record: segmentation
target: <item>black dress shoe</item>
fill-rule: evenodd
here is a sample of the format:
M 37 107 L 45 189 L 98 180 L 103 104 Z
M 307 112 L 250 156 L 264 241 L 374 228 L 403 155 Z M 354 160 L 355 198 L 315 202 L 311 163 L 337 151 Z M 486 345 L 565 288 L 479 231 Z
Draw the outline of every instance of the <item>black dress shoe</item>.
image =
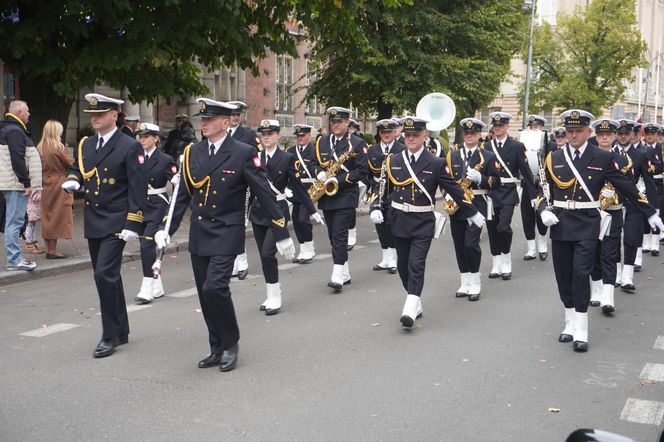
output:
M 600 306 L 600 302 L 598 301 L 591 300 L 589 305 L 593 307 L 597 307 Z
M 620 286 L 623 291 L 631 292 L 635 291 L 635 286 L 632 284 L 625 284 Z
M 395 267 L 391 267 L 388 269 L 388 273 L 391 274 L 396 274 L 397 272 L 397 268 Z
M 221 357 L 221 355 L 217 353 L 211 353 L 211 354 L 202 360 L 198 362 L 198 367 L 201 368 L 208 368 L 213 367 L 219 365 Z
M 120 336 L 118 339 L 118 345 L 120 345 L 127 344 L 129 340 L 128 339 L 128 335 L 123 335 L 125 336 Z
M 313 258 L 307 258 L 309 259 L 305 259 L 299 260 L 300 265 L 301 264 L 308 264 L 312 262 Z
M 501 276 L 503 280 L 510 280 L 511 278 L 511 272 L 509 273 L 503 273 Z
M 343 286 L 342 284 L 336 283 L 331 281 L 329 282 L 328 282 L 327 286 L 331 288 L 335 291 L 337 292 L 342 290 Z
M 296 258 L 295 257 L 292 261 L 292 263 L 300 263 L 301 261 L 300 259 Z
M 145 299 L 140 297 L 135 297 L 134 300 L 137 305 L 143 305 L 148 304 L 152 302 L 152 300 Z
M 237 276 L 239 280 L 244 280 L 248 275 L 248 269 L 246 269 L 238 272 Z
M 266 315 L 269 316 L 275 315 L 280 312 L 280 308 L 273 309 L 269 309 L 267 308 L 264 310 Z
M 410 316 L 406 315 L 402 315 L 400 319 L 401 324 L 405 327 L 410 328 L 413 326 L 415 321 Z
M 234 369 L 236 365 L 238 357 L 239 346 L 237 343 L 229 349 L 223 351 L 221 358 L 220 365 L 220 371 L 227 372 L 225 371 L 230 371 Z
M 388 270 L 388 268 L 387 267 L 383 267 L 379 265 L 374 265 L 373 268 L 374 271 L 381 271 Z
M 634 271 L 636 272 L 640 272 L 642 268 L 642 266 L 640 265 L 635 265 L 634 267 Z
M 579 352 L 586 352 L 588 349 L 588 343 L 583 341 L 574 341 L 573 343 L 573 347 L 574 351 Z
M 460 292 L 456 292 L 455 295 L 456 298 L 461 298 L 470 296 L 467 294 L 469 293 Z
M 539 254 L 539 258 L 541 261 L 545 261 L 546 260 L 548 256 L 548 252 L 540 252 Z
M 266 309 L 265 305 L 261 305 L 259 309 L 261 311 L 265 311 Z
M 347 245 L 347 251 L 349 251 L 353 250 L 354 246 L 355 245 Z
M 572 342 L 573 340 L 573 336 L 569 334 L 561 333 L 559 336 L 559 337 L 558 341 L 564 343 Z
M 469 301 L 478 301 L 480 298 L 480 293 L 476 293 L 478 294 L 469 294 L 468 297 Z
M 501 274 L 497 273 L 490 273 L 488 276 L 489 279 L 493 279 L 500 278 L 501 276 Z
M 66 255 L 60 254 L 56 254 L 47 252 L 46 255 L 46 259 L 65 259 L 66 257 Z
M 660 251 L 658 250 L 652 250 L 651 252 L 651 256 L 658 256 L 660 255 Z
M 605 305 L 603 306 L 602 307 L 602 312 L 606 314 L 610 314 L 614 312 L 615 310 L 614 306 L 610 305 Z
M 647 249 L 642 249 L 642 253 L 649 253 L 647 254 L 651 253 L 651 250 Z
M 524 261 L 535 260 L 536 258 L 535 256 L 525 255 L 523 258 Z
M 351 283 L 351 279 L 345 281 L 344 280 L 343 285 L 350 285 Z
M 116 348 L 119 344 L 119 340 L 116 336 L 115 338 L 102 339 L 96 348 L 93 354 L 93 358 L 101 358 L 109 356 L 113 354 Z

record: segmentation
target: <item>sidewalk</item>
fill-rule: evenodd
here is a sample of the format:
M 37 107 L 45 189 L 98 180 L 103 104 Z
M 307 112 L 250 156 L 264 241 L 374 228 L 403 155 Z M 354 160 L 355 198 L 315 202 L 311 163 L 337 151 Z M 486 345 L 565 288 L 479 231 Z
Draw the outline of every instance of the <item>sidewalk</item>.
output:
M 0 287 L 21 282 L 87 269 L 91 269 L 91 261 L 87 241 L 83 236 L 83 200 L 75 200 L 73 217 L 74 219 L 73 240 L 58 240 L 58 250 L 68 258 L 55 260 L 47 259 L 45 254 L 24 254 L 24 258 L 36 262 L 38 266 L 33 272 L 17 271 L 9 272 L 3 269 L 6 265 L 6 253 L 4 247 L 0 247 Z M 167 247 L 168 252 L 175 253 L 188 250 L 189 228 L 189 212 L 187 211 L 176 234 L 171 239 L 171 244 Z M 126 244 L 123 255 L 123 262 L 140 260 L 140 250 L 139 241 L 134 241 Z M 36 237 L 39 239 L 39 246 L 42 250 L 45 246 L 41 234 L 41 230 L 38 222 Z M 358 216 L 367 215 L 368 209 L 363 203 L 358 210 Z M 246 238 L 253 238 L 252 227 L 248 227 L 246 231 Z M 289 223 L 290 230 L 293 224 Z

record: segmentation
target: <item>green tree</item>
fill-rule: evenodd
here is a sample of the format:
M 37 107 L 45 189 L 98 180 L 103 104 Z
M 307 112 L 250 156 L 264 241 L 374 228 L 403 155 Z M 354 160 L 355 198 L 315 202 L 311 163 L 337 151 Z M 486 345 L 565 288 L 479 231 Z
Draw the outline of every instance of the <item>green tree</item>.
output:
M 20 77 L 21 97 L 29 103 L 32 114 L 31 127 L 37 138 L 45 121 L 52 117 L 66 124 L 72 104 L 78 91 L 102 82 L 116 89 L 128 89 L 130 99 L 135 102 L 143 100 L 154 101 L 158 96 L 169 97 L 208 93 L 207 88 L 200 83 L 199 75 L 203 69 L 215 69 L 222 65 L 256 69 L 256 60 L 268 52 L 297 54 L 295 48 L 299 37 L 288 31 L 286 24 L 301 21 L 303 26 L 316 32 L 323 29 L 335 38 L 342 34 L 350 39 L 358 37 L 355 14 L 363 1 L 348 2 L 317 0 L 142 0 L 138 2 L 127 0 L 6 0 L 0 7 L 0 57 L 12 73 Z
M 613 0 L 594 0 L 586 7 L 578 7 L 572 15 L 558 15 L 556 28 L 546 23 L 535 29 L 533 51 L 533 74 L 529 104 L 529 111 L 534 112 L 541 108 L 581 108 L 597 115 L 622 98 L 626 88 L 626 82 L 631 76 L 632 69 L 643 65 L 645 48 L 636 20 L 635 1 Z M 519 95 L 522 104 L 525 91 L 525 83 Z
M 521 12 L 522 0 L 444 1 L 422 0 L 392 8 L 367 2 L 357 21 L 365 38 L 362 45 L 343 36 L 316 40 L 311 59 L 322 67 L 311 72 L 314 80 L 308 91 L 309 97 L 317 96 L 330 104 L 351 104 L 361 111 L 378 114 L 380 119 L 405 111 L 414 112 L 418 100 L 428 93 L 435 91 L 446 93 L 455 101 L 458 118 L 470 115 L 496 97 L 501 83 L 509 73 L 511 58 L 521 47 L 528 17 Z

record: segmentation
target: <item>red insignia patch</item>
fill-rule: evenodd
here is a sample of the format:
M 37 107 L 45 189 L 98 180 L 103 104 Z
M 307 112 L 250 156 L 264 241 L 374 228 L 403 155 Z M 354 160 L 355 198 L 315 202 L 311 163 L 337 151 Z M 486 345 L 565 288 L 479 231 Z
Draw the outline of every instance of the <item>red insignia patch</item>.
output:
M 261 167 L 261 163 L 259 158 L 258 157 L 254 157 L 253 160 L 254 165 L 256 168 L 260 168 Z
M 143 165 L 145 161 L 145 158 L 143 154 L 138 154 L 137 156 L 137 160 L 140 165 Z

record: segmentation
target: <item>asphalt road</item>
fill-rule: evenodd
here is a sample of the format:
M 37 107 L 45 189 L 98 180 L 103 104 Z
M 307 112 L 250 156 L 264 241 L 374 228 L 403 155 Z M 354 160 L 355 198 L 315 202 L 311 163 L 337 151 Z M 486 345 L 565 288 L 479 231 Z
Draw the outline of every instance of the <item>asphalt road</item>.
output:
M 130 312 L 131 340 L 108 359 L 91 358 L 101 333 L 98 302 L 89 270 L 5 287 L 0 292 L 0 439 L 8 441 L 113 440 L 125 441 L 220 440 L 321 441 L 325 440 L 562 441 L 576 427 L 595 427 L 627 435 L 641 441 L 656 441 L 664 412 L 664 335 L 661 270 L 664 258 L 645 257 L 645 270 L 637 275 L 637 294 L 616 293 L 617 313 L 609 319 L 594 308 L 590 316 L 590 352 L 575 354 L 570 345 L 556 342 L 564 320 L 550 261 L 521 261 L 526 246 L 519 229 L 515 235 L 513 280 L 487 280 L 490 263 L 487 238 L 483 238 L 482 299 L 474 303 L 454 298 L 458 276 L 449 232 L 434 244 L 429 256 L 423 304 L 424 316 L 413 330 L 404 330 L 398 321 L 405 297 L 398 276 L 370 270 L 381 254 L 367 216 L 358 218 L 358 247 L 350 255 L 352 282 L 341 294 L 332 294 L 326 286 L 332 266 L 325 230 L 317 227 L 317 260 L 306 266 L 286 264 L 280 274 L 285 301 L 281 313 L 270 318 L 257 311 L 265 292 L 253 239 L 248 239 L 251 279 L 231 284 L 241 330 L 240 359 L 236 370 L 225 374 L 215 369 L 197 369 L 196 362 L 208 353 L 207 334 L 193 287 L 189 256 L 185 253 L 170 256 L 164 267 L 167 296 L 142 309 Z M 140 285 L 140 262 L 126 263 L 123 274 L 129 305 Z

